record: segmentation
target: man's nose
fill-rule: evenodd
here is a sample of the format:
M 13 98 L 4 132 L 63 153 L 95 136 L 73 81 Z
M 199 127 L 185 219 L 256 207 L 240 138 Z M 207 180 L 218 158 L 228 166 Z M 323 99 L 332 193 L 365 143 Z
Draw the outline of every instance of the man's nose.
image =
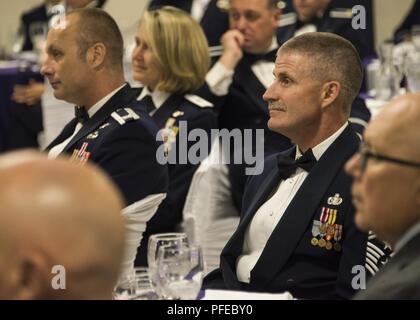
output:
M 237 28 L 239 31 L 243 31 L 245 30 L 247 26 L 247 21 L 246 19 L 242 14 L 237 21 Z
M 50 66 L 49 63 L 48 58 L 42 65 L 41 69 L 40 71 L 42 75 L 47 76 L 52 74 L 52 71 Z

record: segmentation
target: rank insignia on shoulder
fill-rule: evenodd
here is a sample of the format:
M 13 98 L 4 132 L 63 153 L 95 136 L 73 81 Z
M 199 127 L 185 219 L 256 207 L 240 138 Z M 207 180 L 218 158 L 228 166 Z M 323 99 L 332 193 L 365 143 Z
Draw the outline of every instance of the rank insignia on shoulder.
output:
M 229 1 L 227 0 L 219 0 L 216 2 L 216 6 L 221 10 L 224 11 L 229 10 Z
M 178 110 L 176 111 L 172 114 L 172 117 L 177 118 L 184 115 L 184 112 Z
M 124 125 L 126 123 L 131 121 L 140 119 L 140 116 L 130 108 L 128 107 L 126 108 L 122 108 L 117 110 L 111 114 L 111 117 L 115 119 L 120 125 Z
M 343 201 L 344 200 L 340 197 L 340 193 L 339 195 L 338 193 L 333 196 L 335 197 L 329 197 L 327 203 L 330 205 L 335 206 L 339 206 Z
M 210 102 L 197 95 L 189 94 L 184 95 L 185 99 L 200 107 L 204 108 L 207 107 L 213 107 L 214 105 Z
M 106 122 L 108 123 L 105 123 L 98 128 L 101 130 L 111 125 L 109 124 L 111 123 Z
M 72 155 L 70 159 L 71 162 L 77 162 L 81 165 L 85 164 L 89 158 L 91 153 L 86 151 L 87 147 L 88 147 L 88 143 L 83 143 L 83 144 L 80 150 L 76 149 L 74 150 Z
M 90 134 L 86 137 L 87 139 L 92 140 L 97 139 L 99 135 L 99 131 L 96 131 Z
M 352 9 L 342 8 L 336 8 L 335 10 L 331 10 L 330 12 L 330 16 L 331 18 L 344 19 L 351 19 L 353 18 L 353 14 Z
M 278 23 L 278 27 L 283 27 L 295 24 L 297 21 L 297 17 L 296 13 L 292 12 L 290 13 L 282 14 L 281 18 Z

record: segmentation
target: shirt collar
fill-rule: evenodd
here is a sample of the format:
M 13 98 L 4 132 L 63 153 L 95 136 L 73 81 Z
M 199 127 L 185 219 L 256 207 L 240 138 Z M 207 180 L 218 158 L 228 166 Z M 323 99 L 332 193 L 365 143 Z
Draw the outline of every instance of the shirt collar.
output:
M 266 52 L 267 53 L 274 50 L 278 49 L 279 46 L 278 41 L 276 36 L 273 36 L 272 42 L 270 46 Z
M 152 92 L 145 86 L 137 99 L 138 101 L 142 100 L 145 96 L 150 95 L 155 106 L 157 110 L 158 109 L 162 106 L 169 97 L 170 95 L 168 92 L 156 90 Z
M 339 136 L 346 128 L 348 126 L 348 122 L 346 122 L 341 128 L 336 131 L 336 132 L 313 148 L 312 149 L 313 154 L 317 161 L 319 161 L 319 160 L 325 152 Z M 299 147 L 297 147 L 296 150 L 296 154 L 295 159 L 297 159 L 301 157 L 302 156 L 302 152 L 301 152 Z
M 120 90 L 127 84 L 125 82 L 124 84 L 113 91 L 111 92 L 103 98 L 96 103 L 88 110 L 87 111 L 89 115 L 90 118 L 102 107 Z
M 395 245 L 394 252 L 396 253 L 402 249 L 405 245 L 418 234 L 420 233 L 420 222 L 419 222 L 410 228 L 408 230 L 397 242 Z

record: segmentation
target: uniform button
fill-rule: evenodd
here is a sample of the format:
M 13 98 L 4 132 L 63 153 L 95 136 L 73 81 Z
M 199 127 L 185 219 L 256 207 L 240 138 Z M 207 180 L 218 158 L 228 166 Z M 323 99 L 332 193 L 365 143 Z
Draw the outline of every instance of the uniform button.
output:
M 259 118 L 257 118 L 255 122 L 257 123 L 255 124 L 261 124 L 262 120 Z
M 294 279 L 289 279 L 285 282 L 287 282 L 287 284 L 291 284 L 294 283 Z

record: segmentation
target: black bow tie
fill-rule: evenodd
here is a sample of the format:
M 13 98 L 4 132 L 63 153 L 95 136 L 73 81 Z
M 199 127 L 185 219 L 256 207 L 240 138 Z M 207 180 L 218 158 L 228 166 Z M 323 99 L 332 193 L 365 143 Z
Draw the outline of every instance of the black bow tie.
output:
M 284 180 L 288 179 L 296 170 L 299 167 L 303 169 L 308 172 L 309 172 L 317 162 L 316 158 L 315 158 L 311 149 L 308 149 L 300 158 L 296 160 L 294 158 L 282 154 L 277 156 L 278 163 L 278 167 L 281 178 Z
M 258 54 L 244 53 L 243 59 L 249 63 L 251 65 L 252 65 L 258 61 L 266 61 L 275 63 L 276 55 L 278 49 L 276 49 L 263 54 Z
M 86 107 L 80 106 L 76 106 L 75 109 L 75 115 L 78 120 L 81 124 L 84 124 L 88 119 L 89 121 L 89 115 L 85 108 Z
M 154 104 L 151 96 L 149 95 L 147 95 L 141 99 L 140 102 L 140 103 L 144 104 L 146 108 L 146 112 L 149 113 L 155 110 L 156 108 Z

